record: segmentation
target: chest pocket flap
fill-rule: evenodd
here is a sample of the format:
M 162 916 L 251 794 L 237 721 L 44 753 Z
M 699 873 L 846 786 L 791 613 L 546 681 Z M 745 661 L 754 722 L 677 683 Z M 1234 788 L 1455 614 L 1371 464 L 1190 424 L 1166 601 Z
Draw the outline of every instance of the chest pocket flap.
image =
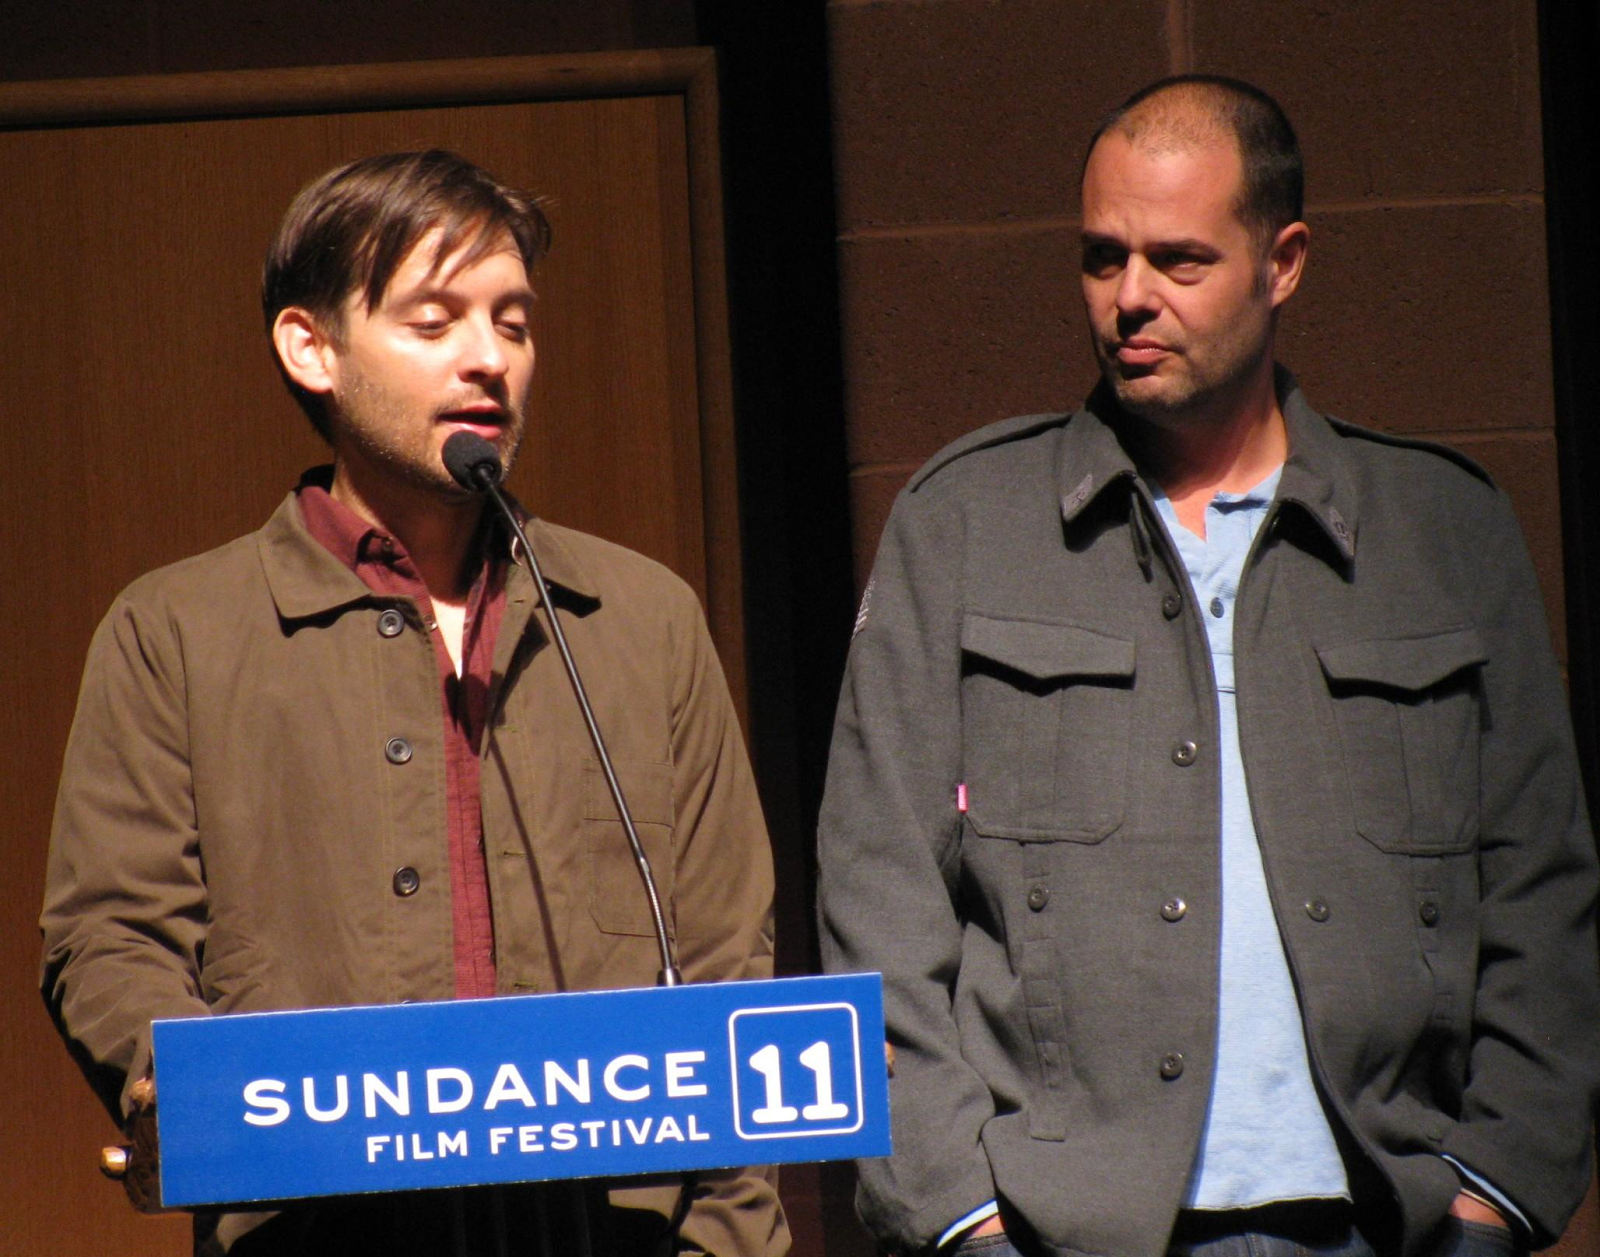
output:
M 1488 652 L 1477 630 L 1465 626 L 1436 631 L 1318 646 L 1316 653 L 1324 673 L 1344 761 L 1352 817 L 1356 830 L 1381 850 L 1397 853 L 1438 854 L 1471 850 L 1478 836 L 1479 730 L 1478 670 L 1488 662 Z
M 1125 777 L 1133 700 L 1135 643 L 1078 624 L 967 613 L 963 620 L 962 739 L 964 772 L 969 794 L 968 821 L 980 836 L 1030 842 L 1052 841 L 1101 842 L 1122 824 L 1126 811 Z
M 972 613 L 964 617 L 961 644 L 964 652 L 976 655 L 1039 680 L 1067 677 L 1131 678 L 1135 670 L 1135 643 L 1106 635 L 1078 625 L 1030 620 L 1005 619 Z
M 1420 691 L 1435 686 L 1461 670 L 1486 663 L 1488 656 L 1481 638 L 1474 628 L 1460 628 L 1404 638 L 1373 639 L 1319 647 L 1316 654 L 1329 681 L 1358 684 L 1365 683 L 1405 691 Z

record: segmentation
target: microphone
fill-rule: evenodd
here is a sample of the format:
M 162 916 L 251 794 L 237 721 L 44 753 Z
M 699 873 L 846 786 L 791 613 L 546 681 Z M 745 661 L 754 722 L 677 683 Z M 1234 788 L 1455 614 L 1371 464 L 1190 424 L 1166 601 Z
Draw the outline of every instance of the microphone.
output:
M 456 482 L 472 492 L 484 492 L 493 500 L 521 545 L 540 600 L 545 608 L 554 639 L 626 835 L 648 899 L 662 964 L 657 985 L 670 988 L 683 983 L 665 925 L 657 887 L 629 809 L 552 601 L 539 562 L 519 519 L 499 485 L 504 471 L 495 447 L 480 434 L 460 429 L 447 438 L 442 449 L 443 464 Z
M 442 458 L 445 468 L 460 485 L 474 492 L 484 491 L 491 485 L 498 485 L 503 475 L 502 465 L 497 452 L 491 442 L 474 432 L 462 428 L 447 438 L 442 449 Z

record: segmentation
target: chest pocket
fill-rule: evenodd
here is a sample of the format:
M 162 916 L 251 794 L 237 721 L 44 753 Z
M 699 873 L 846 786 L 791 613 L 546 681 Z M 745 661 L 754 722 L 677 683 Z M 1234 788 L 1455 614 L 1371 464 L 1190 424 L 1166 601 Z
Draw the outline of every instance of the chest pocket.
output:
M 969 612 L 963 621 L 962 741 L 969 821 L 980 835 L 1022 841 L 1100 842 L 1122 825 L 1126 811 L 1126 771 L 1132 718 L 1135 644 L 1073 623 L 1006 618 Z
M 1488 655 L 1475 629 L 1457 628 L 1426 634 L 1323 646 L 1316 649 L 1333 705 L 1354 821 L 1359 832 L 1382 851 L 1435 855 L 1470 850 L 1476 844 L 1479 816 L 1479 672 Z
M 584 763 L 584 832 L 590 874 L 588 896 L 590 914 L 599 929 L 608 934 L 654 936 L 648 898 L 624 828 L 599 765 L 592 761 Z M 675 934 L 672 905 L 674 877 L 672 769 L 670 765 L 613 759 L 613 764 L 656 884 L 669 934 Z

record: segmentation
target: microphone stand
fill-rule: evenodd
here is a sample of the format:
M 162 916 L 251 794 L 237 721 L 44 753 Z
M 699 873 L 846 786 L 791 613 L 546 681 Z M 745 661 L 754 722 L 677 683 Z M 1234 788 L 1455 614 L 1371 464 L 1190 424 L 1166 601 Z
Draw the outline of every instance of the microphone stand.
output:
M 657 986 L 674 987 L 684 984 L 666 928 L 654 877 L 555 608 L 534 548 L 499 484 L 503 469 L 494 447 L 476 434 L 458 431 L 445 441 L 443 463 L 461 485 L 488 494 L 522 547 L 540 601 L 545 608 L 551 632 L 625 832 L 647 896 L 661 960 Z M 588 1222 L 587 1193 L 580 1184 L 570 1198 L 575 1210 L 574 1233 L 562 1242 L 575 1241 L 579 1257 L 591 1257 L 593 1250 Z M 566 1193 L 539 1192 L 536 1199 L 538 1241 L 542 1257 L 551 1257 L 549 1212 L 555 1198 Z M 692 1172 L 684 1175 L 677 1216 L 672 1220 L 674 1234 L 691 1202 L 698 1176 Z
M 535 551 L 499 483 L 501 473 L 498 458 L 484 457 L 474 460 L 469 469 L 473 487 L 485 492 L 493 501 L 523 547 L 539 598 L 546 610 L 551 631 L 610 792 L 620 818 L 647 895 L 661 961 L 656 985 L 675 988 L 684 982 L 675 960 L 651 868 L 644 850 L 554 606 Z

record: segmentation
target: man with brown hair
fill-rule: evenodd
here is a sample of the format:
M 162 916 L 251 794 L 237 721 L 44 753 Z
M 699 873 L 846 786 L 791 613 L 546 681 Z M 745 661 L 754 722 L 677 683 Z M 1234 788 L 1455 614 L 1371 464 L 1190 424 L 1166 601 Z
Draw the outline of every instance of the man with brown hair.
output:
M 268 255 L 262 292 L 268 329 L 285 380 L 333 451 L 333 466 L 310 471 L 260 532 L 137 580 L 114 603 L 93 641 L 62 776 L 43 914 L 43 994 L 69 1046 L 115 1118 L 138 1116 L 154 1018 L 651 985 L 659 964 L 648 905 L 528 576 L 481 497 L 461 489 L 440 461 L 446 437 L 472 431 L 510 464 L 521 437 L 534 367 L 531 271 L 550 242 L 536 201 L 451 153 L 376 156 L 329 172 L 298 195 Z M 737 721 L 695 595 L 657 563 L 597 539 L 536 520 L 529 527 L 656 876 L 687 981 L 768 977 L 771 971 L 771 854 Z M 595 1253 L 779 1255 L 788 1237 L 770 1173 L 755 1169 L 614 1184 L 609 1194 L 492 1188 L 304 1203 L 276 1213 L 197 1216 L 196 1250 L 240 1255 L 534 1253 L 538 1234 L 573 1253 L 584 1230 Z
M 1014 418 L 959 439 L 916 473 L 895 504 L 863 604 L 841 699 L 821 823 L 821 910 L 828 967 L 884 972 L 896 1153 L 861 1167 L 860 1205 L 869 1227 L 897 1247 L 981 1254 L 1249 1257 L 1481 1256 L 1554 1241 L 1589 1183 L 1591 1111 L 1600 1064 L 1595 854 L 1540 598 L 1509 504 L 1480 468 L 1446 448 L 1360 429 L 1317 414 L 1273 356 L 1278 314 L 1297 289 L 1308 252 L 1299 146 L 1277 103 L 1246 83 L 1194 75 L 1156 84 L 1128 100 L 1093 138 L 1082 181 L 1082 287 L 1102 382 L 1077 414 Z

